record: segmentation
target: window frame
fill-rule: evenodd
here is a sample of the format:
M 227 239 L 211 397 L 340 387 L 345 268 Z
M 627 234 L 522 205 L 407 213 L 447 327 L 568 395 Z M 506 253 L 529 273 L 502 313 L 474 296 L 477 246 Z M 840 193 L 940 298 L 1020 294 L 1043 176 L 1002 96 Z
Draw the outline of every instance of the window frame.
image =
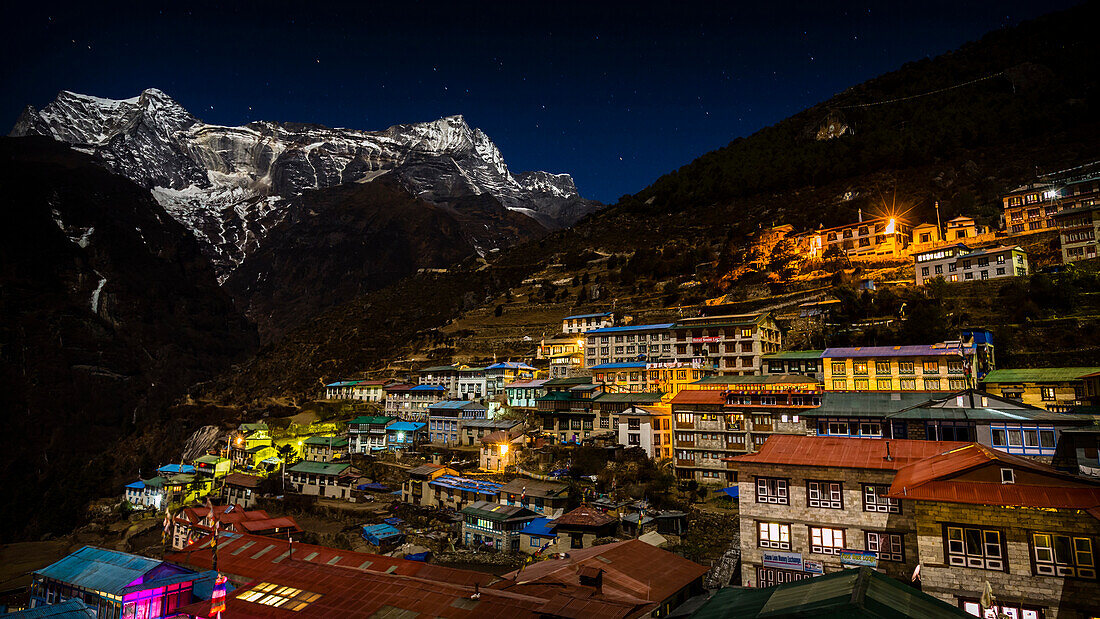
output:
M 1033 575 L 1063 578 L 1069 578 L 1094 582 L 1098 580 L 1096 549 L 1097 547 L 1096 538 L 1085 535 L 1076 535 L 1047 531 L 1029 530 L 1027 533 L 1029 553 Z M 1056 536 L 1069 539 L 1072 563 L 1058 563 L 1055 541 Z M 1085 541 L 1089 547 L 1087 552 L 1091 557 L 1092 564 L 1082 568 L 1078 560 L 1077 541 Z M 1050 554 L 1050 561 L 1040 561 L 1038 555 L 1040 547 L 1048 550 Z M 1041 546 L 1037 543 L 1036 536 L 1047 536 L 1049 545 Z M 1049 571 L 1041 571 L 1041 567 L 1050 567 Z M 1085 573 L 1080 573 L 1084 569 Z
M 789 478 L 785 478 L 765 476 L 755 476 L 754 481 L 756 492 L 755 502 L 758 503 L 790 506 L 790 487 Z M 761 500 L 761 495 L 760 490 L 762 481 L 767 490 L 769 481 L 775 482 L 775 494 L 771 495 L 767 493 L 764 494 L 765 500 Z M 776 500 L 766 500 L 773 497 Z M 780 482 L 782 485 L 782 490 L 780 490 Z
M 877 542 L 880 550 L 873 550 L 880 561 L 887 561 L 904 563 L 906 554 L 905 549 L 905 541 L 906 533 L 894 531 L 880 531 L 864 530 L 864 548 L 870 551 L 872 546 L 871 539 L 873 535 L 877 539 L 885 538 L 890 545 L 891 551 L 884 553 L 881 549 L 882 547 L 881 542 Z M 893 538 L 897 538 L 899 551 L 898 553 L 893 552 Z
M 898 499 L 888 498 L 881 495 L 889 492 L 889 485 L 883 484 L 877 484 L 863 483 L 861 486 L 861 500 L 863 511 L 870 513 L 885 513 L 902 514 L 902 508 L 901 501 Z M 876 498 L 872 508 L 868 509 L 868 494 L 869 489 L 874 489 L 873 493 Z M 885 499 L 886 503 L 879 502 L 879 498 Z M 885 489 L 882 493 L 877 489 Z M 880 508 L 884 505 L 885 509 Z
M 755 520 L 756 527 L 757 547 L 790 551 L 792 547 L 792 524 L 780 522 Z M 770 526 L 775 525 L 779 534 L 779 541 L 772 541 L 771 539 L 765 540 L 762 534 L 765 530 L 763 527 L 768 527 L 767 531 L 770 539 Z M 782 541 L 782 534 L 785 527 L 786 533 L 786 542 Z
M 843 481 L 826 480 L 806 479 L 806 507 L 819 509 L 844 510 L 843 487 Z M 819 484 L 818 490 L 819 496 L 823 496 L 828 495 L 828 498 L 823 498 L 813 499 L 811 496 L 811 484 Z M 830 486 L 834 484 L 837 486 L 837 499 L 832 499 L 832 490 Z
M 1006 533 L 1003 528 L 957 523 L 942 522 L 943 561 L 947 566 L 1009 573 L 1009 566 Z M 970 555 L 966 549 L 966 534 L 968 530 L 980 531 L 981 537 L 982 555 Z M 991 559 L 985 553 L 991 543 L 986 539 L 989 533 L 995 533 L 998 537 L 997 547 L 1000 551 L 1000 556 Z M 951 545 L 950 532 L 953 528 L 960 531 L 961 537 L 958 542 L 962 544 L 963 550 L 961 554 L 951 552 Z M 993 563 L 1000 564 L 994 568 Z M 957 561 L 952 560 L 953 555 Z
M 843 551 L 846 547 L 847 537 L 846 529 L 829 526 L 821 526 L 807 525 L 809 552 L 812 553 L 830 555 L 836 555 Z M 828 531 L 834 545 L 826 546 L 823 542 L 825 537 L 825 531 Z M 818 537 L 822 543 L 816 544 L 814 542 L 815 530 L 818 531 Z M 839 545 L 835 544 L 839 534 Z

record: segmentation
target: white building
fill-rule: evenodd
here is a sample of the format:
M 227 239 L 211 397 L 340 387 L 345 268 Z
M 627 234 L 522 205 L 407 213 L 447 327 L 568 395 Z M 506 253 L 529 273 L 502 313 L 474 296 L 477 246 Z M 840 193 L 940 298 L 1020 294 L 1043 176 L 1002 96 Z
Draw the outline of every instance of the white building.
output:
M 614 314 L 610 312 L 587 314 L 569 316 L 563 319 L 562 330 L 564 334 L 581 334 L 593 329 L 608 327 L 614 326 Z

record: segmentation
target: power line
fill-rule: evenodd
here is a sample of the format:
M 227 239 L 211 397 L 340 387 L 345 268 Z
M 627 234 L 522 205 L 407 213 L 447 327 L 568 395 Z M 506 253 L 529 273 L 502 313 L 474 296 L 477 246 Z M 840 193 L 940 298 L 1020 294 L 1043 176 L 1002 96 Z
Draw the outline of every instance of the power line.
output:
M 856 104 L 844 106 L 831 106 L 831 109 L 847 109 L 864 108 L 895 103 L 902 102 L 941 93 L 955 89 L 967 86 L 997 77 L 1005 74 L 1005 71 L 996 73 L 962 83 L 939 89 L 923 93 L 882 101 L 860 104 Z

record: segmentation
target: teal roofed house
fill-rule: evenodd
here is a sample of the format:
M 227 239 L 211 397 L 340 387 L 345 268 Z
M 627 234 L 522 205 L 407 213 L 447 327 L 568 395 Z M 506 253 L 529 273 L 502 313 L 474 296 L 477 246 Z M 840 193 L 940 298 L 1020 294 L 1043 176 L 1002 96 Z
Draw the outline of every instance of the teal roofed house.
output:
M 411 448 L 427 440 L 427 424 L 419 422 L 406 422 L 402 421 L 393 423 L 386 427 L 386 442 L 385 449 L 391 451 L 398 451 Z
M 825 350 L 801 350 L 799 351 L 784 351 L 763 355 L 762 360 L 762 371 L 767 374 L 776 375 L 792 374 L 801 375 L 817 378 L 822 376 L 821 357 Z
M 347 449 L 349 453 L 363 454 L 385 450 L 387 446 L 388 434 L 388 427 L 397 421 L 396 417 L 386 416 L 359 416 L 348 423 L 347 432 Z
M 142 617 L 153 618 L 171 616 L 175 610 L 200 599 L 194 596 L 193 589 L 197 582 L 213 578 L 213 572 L 198 573 L 170 563 L 137 555 L 89 546 L 84 547 L 46 567 L 34 572 L 30 589 L 30 606 L 34 609 L 71 600 L 80 600 L 101 619 L 119 619 L 123 617 Z M 72 616 L 82 616 L 77 608 Z M 51 616 L 46 614 L 29 616 Z
M 165 488 L 166 482 L 165 478 L 158 476 L 147 480 L 139 480 L 127 485 L 124 491 L 125 500 L 135 507 L 145 509 L 158 509 L 167 504 L 165 496 Z
M 340 436 L 311 436 L 303 441 L 303 456 L 305 460 L 317 462 L 330 462 L 347 456 L 349 443 L 348 439 Z
M 346 499 L 351 496 L 351 491 L 357 483 L 360 475 L 358 470 L 353 467 L 348 463 L 336 462 L 315 462 L 303 461 L 287 469 L 287 479 L 291 482 L 294 492 L 301 494 L 333 498 Z

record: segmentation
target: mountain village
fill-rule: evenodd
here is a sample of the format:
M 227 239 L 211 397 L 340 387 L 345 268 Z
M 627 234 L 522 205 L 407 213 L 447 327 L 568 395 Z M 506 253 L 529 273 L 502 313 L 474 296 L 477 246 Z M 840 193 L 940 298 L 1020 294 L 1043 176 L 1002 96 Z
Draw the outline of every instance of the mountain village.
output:
M 204 437 L 200 451 L 142 473 L 121 491 L 113 509 L 162 539 L 156 558 L 88 546 L 32 574 L 30 606 L 67 605 L 109 617 L 201 616 L 235 587 L 250 587 L 227 603 L 231 617 L 236 599 L 297 611 L 359 607 L 410 608 L 445 616 L 487 616 L 521 607 L 542 617 L 712 617 L 733 609 L 773 608 L 827 589 L 870 605 L 892 602 L 893 617 L 999 616 L 1026 619 L 1095 616 L 1100 542 L 1100 367 L 1011 368 L 998 365 L 995 333 L 975 325 L 949 341 L 911 341 L 902 345 L 793 349 L 784 342 L 792 320 L 819 317 L 829 298 L 757 313 L 731 313 L 725 298 L 669 322 L 638 323 L 625 308 L 562 315 L 559 333 L 530 339 L 530 355 L 511 360 L 426 365 L 399 375 L 330 378 L 318 391 L 312 412 L 289 419 L 261 418 Z M 967 217 L 915 225 L 898 216 L 862 218 L 842 227 L 797 233 L 782 225 L 761 236 L 761 243 L 787 242 L 807 260 L 838 257 L 848 264 L 909 261 L 913 279 L 878 286 L 929 286 L 1031 275 L 1036 268 L 1022 247 L 1030 234 L 1055 232 L 1059 238 L 1056 271 L 1096 257 L 1100 235 L 1100 177 L 1088 174 L 1022 187 L 1004 195 L 1003 230 L 984 229 Z

